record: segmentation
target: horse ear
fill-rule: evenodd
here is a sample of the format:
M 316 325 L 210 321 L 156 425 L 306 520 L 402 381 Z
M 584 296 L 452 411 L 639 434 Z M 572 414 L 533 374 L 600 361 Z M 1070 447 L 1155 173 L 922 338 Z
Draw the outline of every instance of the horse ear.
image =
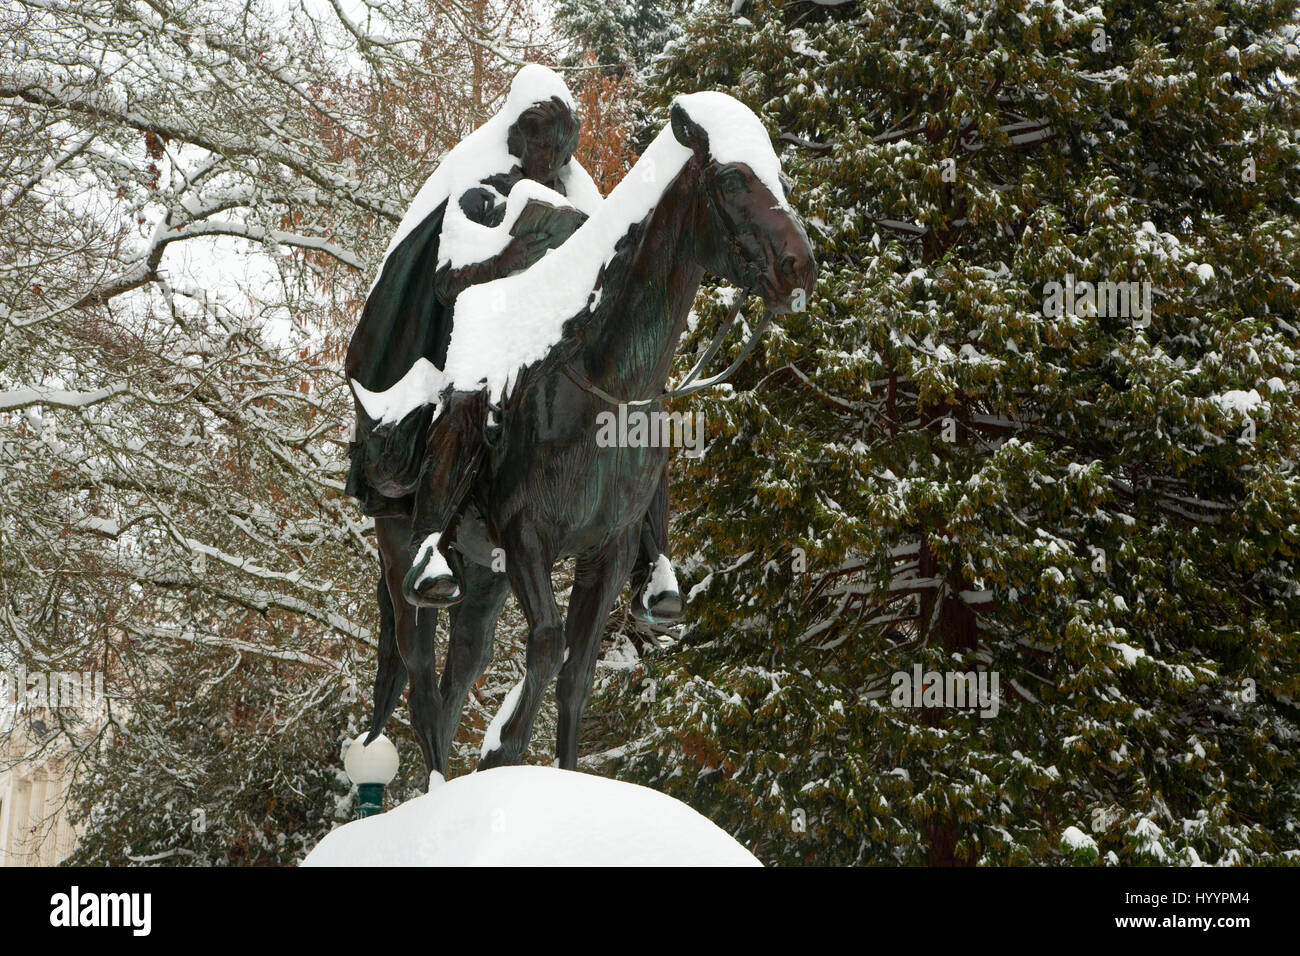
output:
M 692 120 L 683 108 L 675 102 L 671 109 L 671 124 L 674 136 L 681 144 L 690 148 L 698 155 L 707 156 L 709 152 L 709 140 L 707 132 L 698 124 Z

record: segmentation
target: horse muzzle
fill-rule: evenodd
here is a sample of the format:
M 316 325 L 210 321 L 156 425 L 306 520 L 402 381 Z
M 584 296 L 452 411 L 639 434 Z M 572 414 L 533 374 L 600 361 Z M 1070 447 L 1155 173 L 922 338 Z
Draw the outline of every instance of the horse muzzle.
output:
M 818 274 L 818 267 L 810 246 L 805 238 L 799 237 L 804 240 L 800 243 L 788 243 L 782 248 L 773 265 L 759 278 L 758 289 L 769 309 L 776 315 L 805 310 Z

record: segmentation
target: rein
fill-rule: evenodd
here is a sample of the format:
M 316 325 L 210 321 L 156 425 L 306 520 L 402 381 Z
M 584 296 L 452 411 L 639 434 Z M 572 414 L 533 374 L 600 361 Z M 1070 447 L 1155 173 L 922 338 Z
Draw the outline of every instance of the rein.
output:
M 747 289 L 737 294 L 735 302 L 726 319 L 695 366 L 684 377 L 677 386 L 665 389 L 660 395 L 648 399 L 624 400 L 615 397 L 590 381 L 587 377 L 567 363 L 563 367 L 563 371 L 575 384 L 610 404 L 638 406 L 689 395 L 725 382 L 736 371 L 749 355 L 769 326 L 774 316 L 770 309 L 766 310 L 763 318 L 751 333 L 735 360 L 722 372 L 710 378 L 695 382 L 706 366 L 716 355 L 737 319 L 751 292 Z

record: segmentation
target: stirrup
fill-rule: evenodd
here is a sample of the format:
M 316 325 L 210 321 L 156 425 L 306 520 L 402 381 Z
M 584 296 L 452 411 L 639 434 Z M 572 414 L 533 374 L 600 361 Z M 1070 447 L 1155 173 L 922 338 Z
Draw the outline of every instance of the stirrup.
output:
M 459 556 L 453 557 L 442 554 L 436 544 L 429 548 L 427 537 L 417 553 L 421 557 L 412 566 L 403 580 L 402 591 L 407 602 L 418 607 L 443 608 L 452 606 L 463 600 L 465 592 L 463 581 L 463 567 L 456 567 L 460 565 Z M 435 554 L 445 559 L 447 571 L 426 578 L 425 573 Z
M 632 616 L 638 621 L 654 628 L 673 628 L 684 620 L 684 599 L 678 590 L 671 590 L 660 592 L 651 599 L 648 604 L 645 600 L 645 586 L 634 596 L 631 607 Z

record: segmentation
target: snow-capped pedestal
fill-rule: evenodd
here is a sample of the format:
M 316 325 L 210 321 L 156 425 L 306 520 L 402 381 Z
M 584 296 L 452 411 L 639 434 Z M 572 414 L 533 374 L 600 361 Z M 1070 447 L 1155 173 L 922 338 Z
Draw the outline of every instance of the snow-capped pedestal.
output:
M 434 786 L 430 792 L 379 815 L 347 824 L 330 833 L 306 858 L 304 866 L 587 866 L 759 866 L 758 860 L 726 832 L 684 803 L 648 788 L 597 776 L 545 767 L 515 766 L 469 774 Z

